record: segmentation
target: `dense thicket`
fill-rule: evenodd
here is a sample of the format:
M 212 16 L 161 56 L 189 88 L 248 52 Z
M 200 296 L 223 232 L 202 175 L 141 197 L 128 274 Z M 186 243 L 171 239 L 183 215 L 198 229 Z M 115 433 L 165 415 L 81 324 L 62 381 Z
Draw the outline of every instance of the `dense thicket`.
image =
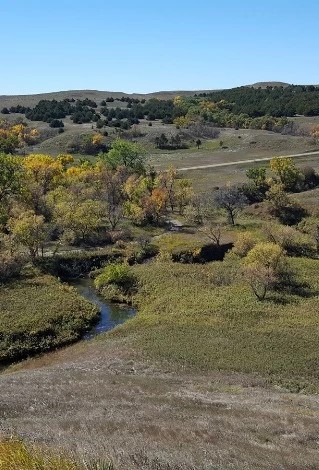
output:
M 289 117 L 298 114 L 309 116 L 319 115 L 319 87 L 311 85 L 291 85 L 285 88 L 281 87 L 268 87 L 264 89 L 260 88 L 242 87 L 200 94 L 197 96 L 207 98 L 216 102 L 221 100 L 225 100 L 231 104 L 231 111 L 235 114 L 247 114 L 252 117 L 258 117 L 266 115 L 271 115 L 276 117 L 285 116 Z

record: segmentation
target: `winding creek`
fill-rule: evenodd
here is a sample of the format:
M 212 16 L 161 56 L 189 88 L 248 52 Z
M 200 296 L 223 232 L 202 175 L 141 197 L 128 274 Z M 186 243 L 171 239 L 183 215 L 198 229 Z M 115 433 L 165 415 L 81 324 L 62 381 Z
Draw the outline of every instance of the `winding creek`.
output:
M 128 319 L 136 314 L 136 310 L 130 306 L 117 304 L 113 302 L 105 300 L 97 291 L 93 285 L 93 281 L 89 278 L 80 278 L 75 280 L 69 281 L 69 284 L 76 288 L 79 294 L 93 304 L 97 306 L 100 311 L 100 317 L 98 323 L 89 331 L 83 336 L 83 340 L 88 340 L 104 332 L 112 329 L 116 326 L 123 323 Z

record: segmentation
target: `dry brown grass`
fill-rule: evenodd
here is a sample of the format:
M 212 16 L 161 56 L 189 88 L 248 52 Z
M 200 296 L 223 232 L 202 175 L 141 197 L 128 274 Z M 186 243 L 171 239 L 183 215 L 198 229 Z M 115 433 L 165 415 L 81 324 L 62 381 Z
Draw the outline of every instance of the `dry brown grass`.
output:
M 0 380 L 1 412 L 0 429 L 55 448 L 66 448 L 68 452 L 76 451 L 86 456 L 99 457 L 111 456 L 115 468 L 127 470 L 142 469 L 172 470 L 245 469 L 283 469 L 316 468 L 318 451 L 316 437 L 319 431 L 319 397 L 293 394 L 283 390 L 270 389 L 259 376 L 217 372 L 205 374 L 187 372 L 179 367 L 158 366 L 140 358 L 127 339 L 112 339 L 107 335 L 98 340 L 76 345 L 38 360 L 34 359 L 18 370 L 2 375 Z

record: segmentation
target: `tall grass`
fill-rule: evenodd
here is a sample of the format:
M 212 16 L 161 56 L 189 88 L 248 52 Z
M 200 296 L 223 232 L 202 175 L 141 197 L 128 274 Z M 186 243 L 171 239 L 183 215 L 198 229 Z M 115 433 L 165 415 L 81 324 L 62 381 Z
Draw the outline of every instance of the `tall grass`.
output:
M 114 468 L 111 462 L 106 460 L 83 461 L 82 459 L 75 459 L 67 457 L 63 455 L 57 455 L 51 451 L 47 450 L 40 450 L 33 446 L 28 446 L 24 443 L 18 440 L 8 440 L 0 442 L 0 470 L 113 470 Z
M 289 259 L 292 267 L 298 274 L 299 287 L 283 292 L 274 292 L 264 303 L 256 300 L 249 287 L 241 278 L 235 260 L 216 262 L 204 265 L 184 265 L 176 263 L 158 262 L 134 267 L 134 271 L 139 280 L 140 288 L 135 300 L 140 311 L 137 316 L 111 334 L 118 335 L 134 333 L 137 345 L 148 355 L 159 360 L 171 361 L 183 366 L 209 370 L 218 369 L 262 374 L 284 382 L 293 381 L 298 389 L 319 385 L 317 370 L 319 351 L 319 301 L 318 297 L 319 287 L 318 271 L 319 260 L 300 258 Z
M 28 277 L 0 286 L 0 361 L 16 359 L 33 353 L 37 353 L 70 343 L 79 338 L 84 331 L 88 329 L 98 316 L 98 309 L 80 296 L 74 288 L 60 283 L 56 278 L 48 275 L 37 275 Z

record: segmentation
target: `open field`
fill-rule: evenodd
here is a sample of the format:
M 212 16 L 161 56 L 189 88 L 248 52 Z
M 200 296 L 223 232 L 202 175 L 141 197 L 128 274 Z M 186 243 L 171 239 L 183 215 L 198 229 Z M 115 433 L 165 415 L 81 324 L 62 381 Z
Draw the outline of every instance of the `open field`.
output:
M 207 190 L 222 186 L 226 184 L 231 184 L 247 182 L 246 170 L 250 168 L 262 166 L 269 167 L 269 161 L 262 161 L 258 162 L 239 163 L 235 165 L 228 165 L 217 167 L 211 167 L 189 170 L 182 172 L 183 176 L 191 180 L 194 188 L 196 192 L 203 192 Z M 295 158 L 295 163 L 298 168 L 309 166 L 312 167 L 317 171 L 319 170 L 319 154 L 313 155 L 306 155 Z M 299 197 L 307 199 L 309 196 L 307 191 L 297 196 Z M 308 193 L 312 194 L 312 190 Z
M 111 458 L 116 469 L 201 470 L 238 468 L 248 470 L 257 468 L 278 469 L 316 468 L 318 446 L 317 442 L 319 410 L 318 396 L 310 393 L 318 391 L 317 361 L 318 353 L 318 259 L 290 258 L 289 262 L 298 274 L 297 279 L 300 287 L 293 292 L 274 292 L 265 302 L 258 302 L 239 276 L 233 283 L 234 273 L 239 271 L 236 261 L 201 265 L 155 262 L 133 266 L 141 286 L 135 300 L 139 309 L 138 315 L 109 334 L 12 366 L 2 373 L 0 383 L 0 433 L 20 435 L 24 440 L 92 458 Z
M 257 372 L 274 380 L 290 381 L 300 388 L 311 386 L 318 387 L 317 379 L 316 358 L 319 352 L 317 348 L 317 337 L 319 330 L 319 322 L 317 317 L 319 285 L 316 278 L 318 260 L 300 259 L 295 258 L 289 261 L 298 276 L 298 282 L 301 287 L 293 293 L 275 293 L 265 302 L 258 302 L 240 275 L 237 279 L 235 273 L 241 272 L 236 261 L 198 265 L 163 264 L 135 266 L 134 270 L 139 277 L 142 286 L 136 298 L 140 314 L 116 332 L 120 334 L 135 335 L 138 346 L 153 358 L 174 361 L 183 366 L 209 370 L 219 369 L 243 372 Z
M 203 145 L 199 150 L 194 147 L 189 149 L 174 151 L 158 151 L 148 155 L 148 162 L 159 168 L 164 168 L 171 164 L 177 168 L 181 167 L 207 165 L 218 163 L 222 163 L 266 157 L 272 157 L 278 155 L 288 155 L 294 153 L 311 151 L 319 149 L 317 144 L 310 138 L 291 136 L 285 136 L 271 132 L 255 130 L 247 130 L 221 129 L 219 137 L 214 140 L 203 141 Z M 221 149 L 219 143 L 222 140 L 225 149 Z
M 170 368 L 142 359 L 128 340 L 105 337 L 79 344 L 58 352 L 25 363 L 14 373 L 2 375 L 0 383 L 1 405 L 0 431 L 17 433 L 27 440 L 82 453 L 88 456 L 111 456 L 115 469 L 128 470 L 156 469 L 160 470 L 225 469 L 279 469 L 316 468 L 318 450 L 316 441 L 318 432 L 319 404 L 317 396 L 290 393 L 286 391 L 272 388 L 256 375 L 216 372 L 204 373 L 187 371 L 180 367 Z

